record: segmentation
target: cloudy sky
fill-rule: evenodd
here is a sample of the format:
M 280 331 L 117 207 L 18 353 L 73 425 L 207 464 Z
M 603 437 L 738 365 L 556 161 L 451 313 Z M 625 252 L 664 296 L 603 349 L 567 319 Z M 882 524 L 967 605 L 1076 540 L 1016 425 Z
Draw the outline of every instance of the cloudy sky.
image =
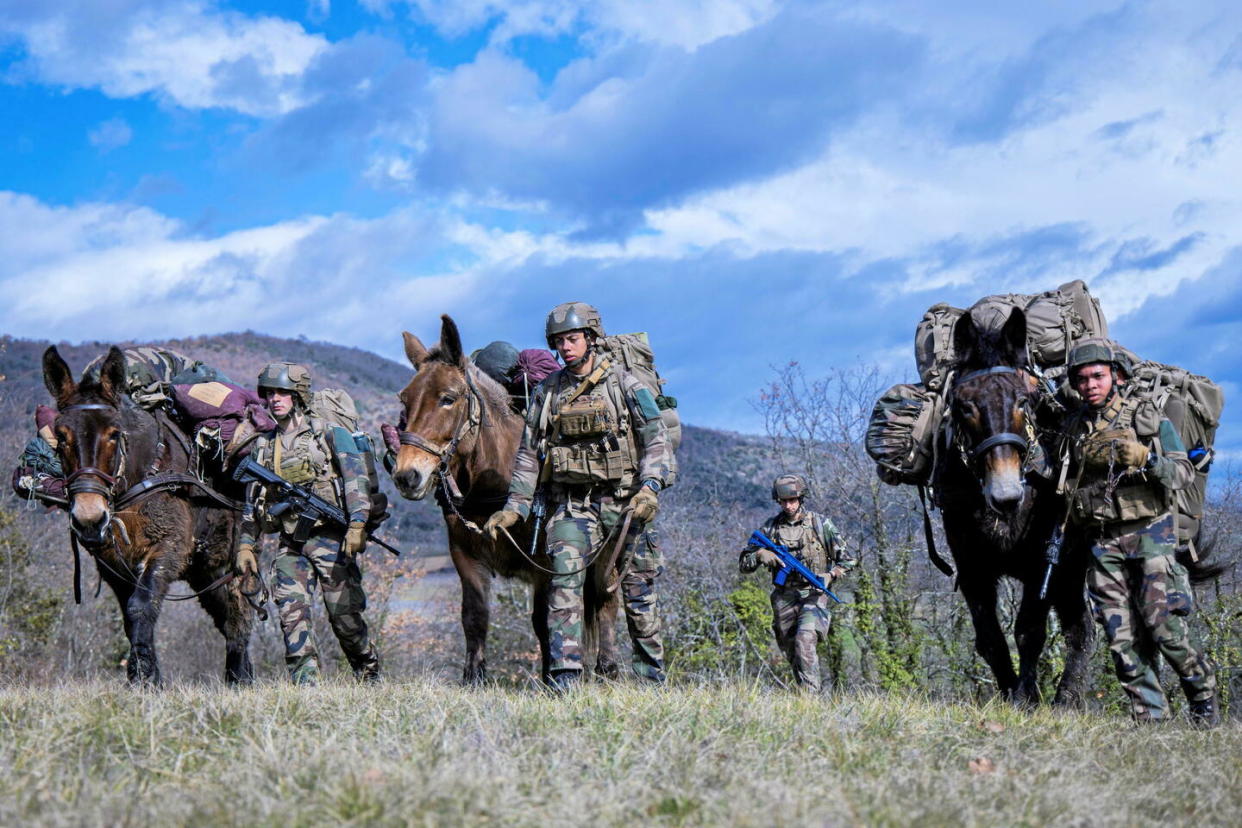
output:
M 923 309 L 938 300 L 966 306 L 988 292 L 1035 292 L 1081 277 L 1102 300 L 1116 336 L 1145 355 L 1214 376 L 1238 401 L 1242 370 L 1232 346 L 1242 338 L 1242 25 L 1234 0 L 1162 2 L 891 0 L 786 3 L 743 0 L 0 0 L 0 278 L 0 332 L 51 340 L 140 339 L 247 329 L 354 344 L 399 359 L 402 328 L 434 340 L 440 312 L 455 315 L 471 348 L 496 338 L 537 345 L 547 308 L 569 298 L 597 303 L 611 331 L 648 329 L 689 422 L 748 431 L 761 427 L 751 402 L 777 363 L 877 362 L 897 380 L 912 374 L 911 332 Z M 1242 405 L 1232 404 L 1220 442 L 1242 459 Z

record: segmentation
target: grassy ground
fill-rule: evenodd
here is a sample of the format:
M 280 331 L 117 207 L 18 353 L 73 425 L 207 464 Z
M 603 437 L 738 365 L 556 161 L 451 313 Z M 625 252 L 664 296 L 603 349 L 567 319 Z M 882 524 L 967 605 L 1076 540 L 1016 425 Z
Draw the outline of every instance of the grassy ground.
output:
M 1235 722 L 1205 734 L 1181 724 L 1139 729 L 1122 719 L 1042 711 L 1024 715 L 1005 706 L 939 705 L 906 696 L 821 699 L 736 685 L 649 690 L 628 685 L 588 687 L 565 700 L 530 691 L 495 688 L 471 691 L 428 681 L 365 688 L 342 682 L 304 690 L 279 683 L 240 691 L 191 685 L 141 694 L 113 684 L 0 690 L 0 824 L 456 824 L 786 824 L 1236 824 L 1242 803 L 1242 727 Z

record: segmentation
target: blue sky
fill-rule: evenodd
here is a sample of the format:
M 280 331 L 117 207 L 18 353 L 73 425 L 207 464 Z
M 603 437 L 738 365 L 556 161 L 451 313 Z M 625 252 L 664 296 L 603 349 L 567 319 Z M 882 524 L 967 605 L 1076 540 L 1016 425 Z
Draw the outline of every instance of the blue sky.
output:
M 816 2 L 642 0 L 0 0 L 0 293 L 0 332 L 52 340 L 141 339 L 245 329 L 338 341 L 401 359 L 401 329 L 434 340 L 440 312 L 453 313 L 471 347 L 496 338 L 537 345 L 546 309 L 568 298 L 595 302 L 613 331 L 648 329 L 688 422 L 747 431 L 762 427 L 751 403 L 777 364 L 796 358 L 811 368 L 866 359 L 899 379 L 913 374 L 912 326 L 934 301 L 965 305 L 990 292 L 1035 292 L 1081 277 L 1101 299 L 1116 337 L 1145 355 L 1214 376 L 1236 401 L 1242 377 L 1232 346 L 1242 338 L 1242 17 L 1232 2 Z M 1219 444 L 1242 460 L 1242 409 L 1230 404 Z

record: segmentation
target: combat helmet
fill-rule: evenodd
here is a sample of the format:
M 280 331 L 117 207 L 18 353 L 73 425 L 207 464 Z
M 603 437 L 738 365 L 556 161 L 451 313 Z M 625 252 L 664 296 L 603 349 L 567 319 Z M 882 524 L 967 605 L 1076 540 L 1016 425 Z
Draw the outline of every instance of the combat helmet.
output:
M 260 395 L 264 389 L 284 390 L 292 392 L 296 399 L 300 401 L 303 407 L 310 407 L 311 375 L 309 369 L 301 364 L 289 362 L 274 362 L 268 364 L 259 374 L 257 384 Z
M 1067 359 L 1067 369 L 1072 379 L 1076 369 L 1082 366 L 1094 364 L 1108 364 L 1128 377 L 1132 370 L 1132 365 L 1128 354 L 1113 342 L 1102 338 L 1088 338 L 1081 341 L 1070 350 Z
M 599 311 L 591 305 L 581 302 L 567 302 L 557 306 L 548 314 L 545 325 L 545 338 L 549 348 L 556 349 L 553 340 L 556 335 L 576 330 L 585 330 L 590 332 L 598 339 L 602 339 L 605 335 Z
M 772 485 L 772 500 L 777 501 L 793 498 L 805 499 L 808 486 L 803 476 L 792 474 L 782 474 L 775 479 Z

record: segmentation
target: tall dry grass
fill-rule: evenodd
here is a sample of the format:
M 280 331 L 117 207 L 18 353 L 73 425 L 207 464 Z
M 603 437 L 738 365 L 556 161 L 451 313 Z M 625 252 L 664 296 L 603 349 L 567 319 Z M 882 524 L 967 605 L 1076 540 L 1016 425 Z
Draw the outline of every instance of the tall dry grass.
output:
M 1242 802 L 1242 728 L 1234 722 L 1207 734 L 1180 724 L 1139 728 L 1121 718 L 1038 711 L 1026 714 L 1003 705 L 934 704 L 916 695 L 813 697 L 739 683 L 655 690 L 627 684 L 590 686 L 565 699 L 532 690 L 492 688 L 469 690 L 427 679 L 369 688 L 336 681 L 314 689 L 267 683 L 248 690 L 183 684 L 158 692 L 135 692 L 111 682 L 0 690 L 0 823 L 68 825 L 207 824 L 215 825 L 412 824 L 879 824 L 1235 824 Z

